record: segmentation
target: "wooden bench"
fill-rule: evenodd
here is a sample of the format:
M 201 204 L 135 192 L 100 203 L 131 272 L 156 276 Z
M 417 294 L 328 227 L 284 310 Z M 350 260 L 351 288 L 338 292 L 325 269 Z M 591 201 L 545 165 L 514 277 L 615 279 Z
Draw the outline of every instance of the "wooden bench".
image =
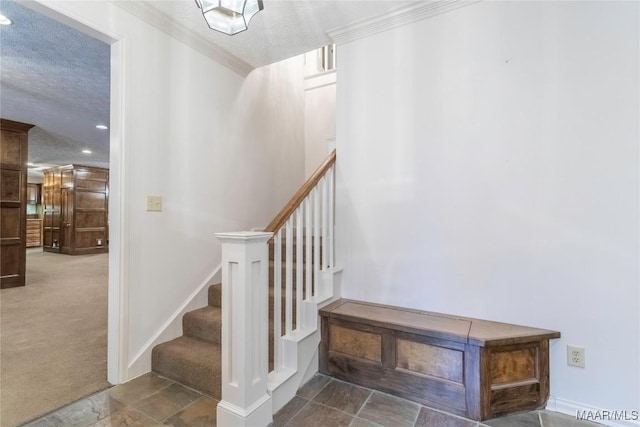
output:
M 483 420 L 510 413 L 543 407 L 549 397 L 549 339 L 560 338 L 560 332 L 522 326 L 342 299 L 331 304 L 320 311 L 322 340 L 320 346 L 320 372 L 331 376 L 402 397 L 416 402 L 475 420 Z

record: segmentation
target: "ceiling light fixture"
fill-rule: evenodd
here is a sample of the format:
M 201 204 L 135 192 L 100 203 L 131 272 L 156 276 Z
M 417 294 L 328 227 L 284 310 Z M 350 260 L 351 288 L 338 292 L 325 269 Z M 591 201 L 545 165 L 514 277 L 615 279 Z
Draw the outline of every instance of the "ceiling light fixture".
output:
M 96 128 L 102 130 L 106 130 L 109 128 L 105 125 L 103 124 L 100 124 L 96 125 Z
M 0 13 L 0 25 L 11 25 L 12 23 L 12 22 L 9 18 L 4 15 Z
M 263 0 L 195 0 L 197 6 L 201 9 L 208 26 L 212 29 L 229 35 L 233 35 L 246 30 L 251 19 L 256 13 L 263 9 Z
M 85 149 L 81 151 L 83 152 L 81 153 L 88 154 L 92 154 L 92 151 L 87 149 Z

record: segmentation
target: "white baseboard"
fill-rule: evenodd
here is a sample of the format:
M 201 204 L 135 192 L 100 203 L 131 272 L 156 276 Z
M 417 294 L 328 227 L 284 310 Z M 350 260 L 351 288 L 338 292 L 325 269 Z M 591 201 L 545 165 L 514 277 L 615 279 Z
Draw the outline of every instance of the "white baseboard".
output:
M 152 350 L 156 345 L 173 339 L 182 335 L 182 317 L 186 312 L 201 308 L 208 304 L 208 290 L 209 286 L 216 283 L 220 283 L 221 279 L 221 264 L 207 276 L 207 277 L 182 303 L 168 319 L 152 336 L 145 344 L 128 365 L 127 376 L 129 380 L 137 377 L 151 371 L 151 354 Z
M 640 408 L 617 408 L 606 410 L 552 396 L 549 397 L 546 408 L 551 411 L 557 412 L 577 418 L 578 414 L 582 415 L 586 421 L 592 421 L 603 425 L 615 427 L 636 427 L 640 426 Z

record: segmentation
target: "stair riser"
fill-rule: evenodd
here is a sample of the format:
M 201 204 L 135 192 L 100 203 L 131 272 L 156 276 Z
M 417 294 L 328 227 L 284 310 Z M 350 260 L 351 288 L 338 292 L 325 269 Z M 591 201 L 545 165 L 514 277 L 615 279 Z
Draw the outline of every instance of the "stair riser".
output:
M 273 266 L 270 266 L 268 280 L 270 290 L 274 287 L 275 279 L 275 274 Z M 294 263 L 291 275 L 293 288 L 295 289 L 297 282 L 298 271 Z M 282 289 L 284 289 L 286 285 L 286 269 L 284 264 L 280 272 L 280 280 L 282 285 Z M 304 284 L 307 279 L 307 275 L 306 268 L 303 268 L 302 273 L 302 283 Z
M 207 322 L 203 321 L 200 319 L 190 316 L 187 312 L 183 317 L 183 335 L 198 339 L 215 344 L 221 344 L 221 321 Z
M 286 259 L 287 248 L 285 242 L 282 242 L 281 247 L 281 259 L 284 260 Z M 275 259 L 274 245 L 270 243 L 269 248 L 269 260 L 272 261 Z M 294 262 L 297 258 L 297 243 L 294 241 L 292 245 L 292 254 Z M 306 262 L 307 258 L 306 242 L 302 247 L 302 252 L 303 262 Z M 314 258 L 315 247 L 312 242 L 311 255 L 311 262 Z M 320 258 L 322 255 L 322 245 L 320 245 Z
M 213 307 L 221 307 L 221 300 L 222 286 L 218 284 L 219 285 L 213 285 L 209 287 L 208 292 L 208 305 L 212 306 Z
M 286 248 L 284 247 L 282 248 L 281 261 L 285 262 L 286 258 Z M 294 247 L 292 254 L 292 259 L 295 263 L 297 259 L 297 253 Z M 307 255 L 305 250 L 303 250 L 302 259 L 304 264 L 307 262 Z M 274 261 L 275 257 L 273 251 L 269 251 L 269 261 Z M 313 251 L 310 258 L 311 263 L 312 262 L 314 261 L 314 256 Z M 320 258 L 322 258 L 322 253 L 320 253 Z
M 168 354 L 156 348 L 152 352 L 152 364 L 154 372 L 192 388 L 212 397 L 219 400 L 221 399 L 221 373 L 209 367 L 195 364 L 188 360 L 175 358 Z
M 185 314 L 182 319 L 183 335 L 171 341 L 156 346 L 152 351 L 152 370 L 157 373 L 201 392 L 219 400 L 221 399 L 221 373 L 220 369 L 221 353 L 221 329 L 222 285 L 211 285 L 208 290 L 208 306 Z M 274 300 L 273 293 L 275 268 L 280 268 L 281 277 L 286 278 L 286 259 L 287 247 L 284 243 L 281 247 L 282 263 L 276 267 L 274 260 L 274 245 L 269 245 L 269 297 L 268 301 L 269 323 L 269 369 L 273 367 L 274 334 L 273 321 Z M 296 312 L 298 308 L 295 299 L 297 265 L 296 242 L 291 245 L 293 270 L 292 282 L 294 303 L 292 309 L 293 328 L 296 328 Z M 304 284 L 307 267 L 312 267 L 316 255 L 322 256 L 321 248 L 314 248 L 307 257 L 306 246 L 303 246 L 301 264 Z M 280 329 L 282 334 L 285 330 L 285 284 L 283 279 L 282 288 L 282 313 Z

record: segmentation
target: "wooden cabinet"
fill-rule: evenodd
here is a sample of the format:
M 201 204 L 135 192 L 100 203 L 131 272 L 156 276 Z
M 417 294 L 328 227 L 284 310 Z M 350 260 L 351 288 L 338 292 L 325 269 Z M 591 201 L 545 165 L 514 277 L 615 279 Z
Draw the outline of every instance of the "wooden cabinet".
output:
M 45 251 L 62 253 L 71 255 L 108 252 L 108 169 L 73 165 L 44 170 L 43 198 L 44 202 L 44 239 L 43 246 Z
M 34 247 L 38 247 L 42 245 L 42 219 L 27 219 L 26 224 L 26 248 Z
M 0 119 L 0 262 L 0 288 L 7 288 L 25 285 L 26 247 L 26 201 L 27 169 L 28 131 L 33 125 Z
M 484 420 L 502 415 L 545 407 L 549 394 L 549 340 L 561 337 L 559 332 L 530 327 L 363 302 L 341 299 L 320 310 L 322 336 L 319 353 L 319 364 L 321 373 L 395 395 L 435 408 L 476 420 Z

